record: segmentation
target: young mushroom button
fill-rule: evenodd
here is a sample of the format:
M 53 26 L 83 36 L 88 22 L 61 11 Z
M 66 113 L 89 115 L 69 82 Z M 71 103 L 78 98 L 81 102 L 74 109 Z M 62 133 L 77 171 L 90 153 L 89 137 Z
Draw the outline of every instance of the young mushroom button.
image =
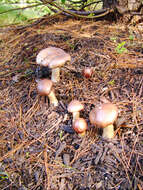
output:
M 114 128 L 113 124 L 115 121 L 117 117 L 118 113 L 118 109 L 117 109 L 116 105 L 115 105 L 111 103 L 105 103 L 100 105 L 95 108 L 90 112 L 89 117 L 91 124 L 96 125 L 101 128 L 103 128 L 103 138 L 113 138 L 114 136 Z
M 47 66 L 52 69 L 52 73 L 51 80 L 54 82 L 58 82 L 60 79 L 60 67 L 62 67 L 66 62 L 70 62 L 71 60 L 71 56 L 63 50 L 59 48 L 53 47 L 48 47 L 48 48 L 41 50 L 37 56 L 36 59 L 37 64 L 39 64 L 39 65 L 47 67 Z
M 85 67 L 83 70 L 83 76 L 87 78 L 90 78 L 92 76 L 93 72 L 93 68 L 89 67 Z
M 80 137 L 83 137 L 85 135 L 87 128 L 87 123 L 85 119 L 83 118 L 77 118 L 73 123 L 72 128 L 73 126 L 73 129 L 77 132 Z
M 37 89 L 38 93 L 42 96 L 48 96 L 49 100 L 50 100 L 50 104 L 53 104 L 54 106 L 58 106 L 58 101 L 55 95 L 53 88 L 53 82 L 51 80 L 45 79 L 41 79 L 37 81 Z
M 69 110 L 67 111 L 73 114 L 73 123 L 78 117 L 79 119 L 80 113 L 79 112 L 84 109 L 84 106 L 80 101 L 76 100 L 72 100 L 69 104 L 67 109 Z

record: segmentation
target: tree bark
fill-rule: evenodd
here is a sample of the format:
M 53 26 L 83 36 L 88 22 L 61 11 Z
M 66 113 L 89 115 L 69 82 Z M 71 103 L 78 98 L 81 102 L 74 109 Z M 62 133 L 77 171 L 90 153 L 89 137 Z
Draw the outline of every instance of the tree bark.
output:
M 141 0 L 118 0 L 117 2 L 117 6 L 116 6 L 120 13 L 123 12 L 123 13 L 128 11 L 129 12 L 138 12 L 140 9 L 142 5 L 142 4 Z

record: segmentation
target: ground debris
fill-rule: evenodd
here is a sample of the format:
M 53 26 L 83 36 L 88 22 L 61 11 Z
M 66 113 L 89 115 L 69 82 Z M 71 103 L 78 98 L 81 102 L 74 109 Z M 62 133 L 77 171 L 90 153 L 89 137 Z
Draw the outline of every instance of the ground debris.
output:
M 62 16 L 49 22 L 45 20 L 43 24 L 20 30 L 15 33 L 14 30 L 4 34 L 0 44 L 1 51 L 0 56 L 0 146 L 0 189 L 15 190 L 25 189 L 36 190 L 93 190 L 97 189 L 102 190 L 142 190 L 143 183 L 143 102 L 142 43 L 142 38 L 139 39 L 134 36 L 133 42 L 129 38 L 129 34 L 134 29 L 126 27 L 118 27 L 113 23 L 109 23 L 109 21 L 96 21 L 65 19 Z M 50 46 L 55 46 L 63 49 L 72 55 L 72 63 L 67 65 L 61 69 L 61 79 L 59 83 L 54 85 L 56 96 L 59 101 L 59 106 L 55 108 L 49 104 L 48 99 L 37 95 L 36 84 L 37 73 L 36 72 L 36 55 L 42 49 Z M 111 101 L 119 107 L 119 115 L 115 125 L 115 139 L 109 141 L 102 138 L 102 130 L 97 129 L 89 123 L 89 113 L 101 100 Z M 72 128 L 72 115 L 67 112 L 67 106 L 72 99 L 77 99 L 84 103 L 85 108 L 80 114 L 81 117 L 85 118 L 88 124 L 88 129 L 84 138 L 79 137 Z M 94 70 L 92 77 L 88 79 L 83 77 L 82 72 L 85 67 L 92 67 Z M 47 68 L 40 68 L 39 77 L 51 78 L 51 70 Z M 126 42 L 125 47 L 128 51 L 120 54 L 116 48 L 124 41 Z M 2 175 L 2 171 L 7 175 Z

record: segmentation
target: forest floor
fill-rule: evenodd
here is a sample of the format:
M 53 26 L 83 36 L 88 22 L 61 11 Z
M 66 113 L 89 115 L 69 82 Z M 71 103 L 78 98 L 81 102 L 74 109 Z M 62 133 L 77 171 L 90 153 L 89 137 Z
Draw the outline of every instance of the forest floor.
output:
M 143 190 L 143 26 L 139 25 L 131 26 L 103 20 L 98 21 L 92 20 L 66 19 L 68 18 L 61 16 L 49 19 L 44 19 L 38 24 L 32 27 L 0 33 L 0 189 L 5 190 Z M 36 56 L 40 50 L 49 46 L 62 48 L 71 55 L 72 61 L 61 69 L 61 81 L 54 85 L 56 95 L 60 105 L 56 107 L 51 106 L 48 101 L 38 95 L 36 87 Z M 111 140 L 102 139 L 102 131 L 90 124 L 89 119 L 89 113 L 103 98 L 108 100 L 117 105 L 119 112 L 118 118 L 115 124 L 115 138 Z M 82 138 L 75 133 L 72 128 L 72 115 L 67 112 L 67 106 L 72 99 L 77 99 L 84 103 L 85 108 L 81 113 L 81 117 L 85 118 L 88 124 L 88 129 L 86 135 Z M 94 68 L 94 72 L 91 78 L 87 79 L 82 74 L 84 67 L 90 67 Z M 49 78 L 51 77 L 51 70 L 42 67 L 39 76 Z

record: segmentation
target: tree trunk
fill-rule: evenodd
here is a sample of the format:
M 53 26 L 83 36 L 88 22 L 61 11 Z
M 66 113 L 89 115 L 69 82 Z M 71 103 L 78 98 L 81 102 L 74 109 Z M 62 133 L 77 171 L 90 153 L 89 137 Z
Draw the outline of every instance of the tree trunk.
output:
M 103 0 L 103 7 L 106 8 L 116 7 L 119 13 L 123 14 L 127 12 L 136 12 L 140 11 L 140 10 L 143 5 L 143 4 L 142 0 Z
M 119 9 L 123 9 L 123 12 L 123 13 L 128 11 L 129 13 L 129 11 L 132 12 L 138 12 L 140 9 L 142 5 L 142 4 L 141 0 L 117 0 L 117 10 L 118 8 L 119 12 L 122 12 L 122 10 Z

